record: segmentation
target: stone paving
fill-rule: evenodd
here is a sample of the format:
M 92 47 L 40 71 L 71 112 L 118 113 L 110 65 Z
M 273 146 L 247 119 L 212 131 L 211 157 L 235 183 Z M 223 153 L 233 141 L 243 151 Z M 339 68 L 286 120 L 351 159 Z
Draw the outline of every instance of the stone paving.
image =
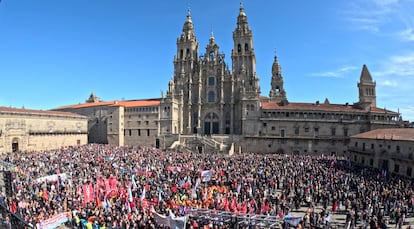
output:
M 336 228 L 340 229 L 343 228 L 347 228 L 346 221 L 346 215 L 345 206 L 341 209 L 338 208 L 338 210 L 336 213 L 332 214 L 330 225 L 332 228 Z M 402 228 L 405 229 L 409 227 L 410 225 L 413 229 L 414 227 L 414 213 L 412 213 L 408 215 Z M 308 208 L 306 207 L 301 207 L 300 209 L 291 211 L 291 214 L 303 217 L 305 214 Z M 318 206 L 314 208 L 314 212 L 319 213 L 323 211 L 322 206 Z M 388 228 L 396 228 L 396 226 L 395 222 L 391 222 L 387 224 Z M 358 221 L 360 222 L 357 223 L 357 228 L 365 228 L 363 222 Z M 367 227 L 368 229 L 369 227 L 369 222 L 366 223 Z M 387 219 L 390 217 L 384 217 Z

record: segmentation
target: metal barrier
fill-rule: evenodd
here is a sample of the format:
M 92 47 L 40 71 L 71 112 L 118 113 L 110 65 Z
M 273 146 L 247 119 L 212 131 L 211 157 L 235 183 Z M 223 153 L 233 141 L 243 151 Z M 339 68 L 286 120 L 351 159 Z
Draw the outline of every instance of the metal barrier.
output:
M 8 162 L 2 161 L 0 161 L 0 190 L 4 188 L 5 190 L 6 196 L 11 197 L 13 196 L 13 187 L 12 182 L 13 176 L 11 176 L 11 173 L 16 171 L 16 167 L 12 164 Z M 27 228 L 33 228 L 33 226 L 26 222 L 19 216 L 11 212 L 4 203 L 4 199 L 3 202 L 0 202 L 0 214 L 4 217 L 8 217 L 10 221 L 11 227 L 12 228 L 20 229 Z M 8 176 L 5 174 L 8 173 Z
M 2 203 L 0 203 L 0 214 L 5 217 L 8 217 L 10 220 L 11 228 L 16 229 L 34 228 L 32 225 L 26 222 L 19 216 L 13 213 Z
M 189 212 L 189 217 L 191 218 L 204 220 L 217 222 L 228 223 L 235 225 L 254 226 L 260 228 L 281 228 L 281 223 L 280 219 L 276 216 L 259 215 L 251 214 L 245 214 L 230 212 L 213 210 L 209 209 L 191 209 Z

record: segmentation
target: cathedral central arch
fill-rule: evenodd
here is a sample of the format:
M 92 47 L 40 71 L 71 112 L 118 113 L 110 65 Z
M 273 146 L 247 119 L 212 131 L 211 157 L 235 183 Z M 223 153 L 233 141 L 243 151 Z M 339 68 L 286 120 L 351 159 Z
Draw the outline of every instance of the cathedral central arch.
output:
M 219 126 L 220 120 L 219 122 L 219 117 L 216 113 L 212 112 L 211 112 L 207 114 L 204 119 L 204 134 L 208 135 L 213 134 L 219 134 Z

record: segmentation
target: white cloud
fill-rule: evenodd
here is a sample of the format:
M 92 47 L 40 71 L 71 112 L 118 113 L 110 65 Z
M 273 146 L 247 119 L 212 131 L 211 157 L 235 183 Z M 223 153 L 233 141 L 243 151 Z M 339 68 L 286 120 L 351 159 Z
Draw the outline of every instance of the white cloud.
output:
M 384 79 L 385 80 L 392 80 L 390 81 L 397 79 L 394 77 L 400 77 L 402 76 L 406 78 L 400 80 L 410 80 L 414 81 L 414 52 L 412 52 L 407 54 L 391 56 L 388 60 L 383 63 L 382 64 L 381 70 L 375 73 L 375 75 L 380 77 Z
M 409 27 L 404 30 L 400 32 L 399 32 L 398 36 L 403 40 L 408 41 L 414 41 L 414 29 L 411 27 Z
M 395 13 L 400 7 L 402 1 L 396 0 L 367 0 L 363 1 L 356 0 L 350 1 L 348 6 L 343 12 L 345 20 L 349 22 L 354 29 L 361 30 L 367 30 L 373 32 L 378 32 L 382 26 L 392 20 L 393 13 Z
M 309 74 L 312 76 L 319 77 L 338 78 L 344 78 L 348 73 L 353 71 L 357 69 L 358 69 L 358 67 L 352 66 L 345 66 L 336 70 L 330 71 L 321 72 L 317 73 L 313 73 Z
M 382 81 L 381 80 L 380 85 L 391 87 L 397 87 L 399 86 L 397 82 L 396 81 L 388 80 L 384 80 L 386 81 Z
M 378 101 L 376 102 L 387 104 L 389 104 L 386 106 L 394 110 L 400 109 L 400 112 L 403 116 L 404 120 L 408 119 L 414 122 L 414 103 L 412 94 L 414 90 L 414 52 L 411 52 L 399 55 L 395 55 L 390 57 L 380 64 L 378 72 L 372 72 L 372 74 L 377 83 L 377 91 Z

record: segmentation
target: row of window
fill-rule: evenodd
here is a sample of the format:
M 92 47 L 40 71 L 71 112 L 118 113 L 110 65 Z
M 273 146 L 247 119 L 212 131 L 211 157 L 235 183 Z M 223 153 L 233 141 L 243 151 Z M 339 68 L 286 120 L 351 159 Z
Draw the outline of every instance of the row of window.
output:
M 295 126 L 294 129 L 294 133 L 295 135 L 299 135 L 300 133 L 300 128 L 299 126 Z M 313 128 L 314 132 L 314 136 L 316 137 L 319 136 L 319 127 L 315 127 Z M 331 130 L 331 136 L 336 136 L 337 133 L 336 128 L 332 127 Z M 343 128 L 343 136 L 348 136 L 348 130 L 347 128 Z M 307 133 L 310 131 L 310 127 L 308 126 L 306 126 L 302 128 L 304 128 L 304 132 Z M 285 133 L 285 130 L 283 129 L 281 129 L 280 132 L 281 137 L 284 137 Z M 271 128 L 272 131 L 276 130 L 276 128 L 277 127 L 273 126 Z M 263 127 L 267 127 L 267 123 L 263 123 Z M 363 130 L 362 132 L 364 132 Z
M 323 119 L 330 119 L 334 120 L 338 119 L 347 120 L 367 120 L 369 116 L 365 115 L 344 114 L 320 113 L 316 113 L 296 112 L 263 112 L 263 117 L 265 118 L 269 117 L 276 118 L 283 118 L 288 117 L 292 118 L 296 118 Z
M 149 129 L 124 129 L 124 136 L 134 136 L 132 135 L 137 136 L 151 136 L 151 130 Z
M 405 175 L 411 177 L 412 175 L 412 167 L 408 166 L 407 165 Z M 400 165 L 396 163 L 394 165 L 393 172 L 396 173 L 400 173 Z M 369 166 L 373 167 L 374 165 L 374 160 L 375 159 L 371 158 L 369 160 Z M 360 161 L 361 164 L 365 165 L 365 157 L 363 156 L 361 156 Z M 388 161 L 386 160 L 384 161 L 382 161 L 382 166 L 388 167 Z M 356 155 L 354 155 L 354 161 L 358 162 L 358 156 Z M 388 169 L 387 167 L 386 169 Z
M 278 143 L 282 145 L 286 144 L 287 140 L 283 138 L 282 139 L 278 139 Z M 319 139 L 315 139 L 312 141 L 314 145 L 318 145 L 320 140 Z M 300 140 L 296 139 L 294 141 L 294 145 L 298 146 L 300 144 Z M 336 140 L 330 140 L 330 144 L 333 146 L 335 146 L 337 142 Z M 345 145 L 345 147 L 348 143 L 348 141 L 343 141 L 343 145 Z M 304 143 L 308 144 L 310 142 L 306 141 Z M 271 148 L 271 144 L 269 144 L 268 147 Z M 340 140 L 339 144 L 341 142 Z
M 154 106 L 156 107 L 140 107 L 126 108 L 125 112 L 158 112 L 158 107 Z
M 291 112 L 263 112 L 263 118 L 288 118 L 309 119 L 320 119 L 341 120 L 370 120 L 368 119 L 379 121 L 377 120 L 392 121 L 396 121 L 397 117 L 393 116 L 375 115 L 370 117 L 367 115 L 345 114 L 320 113 L 313 113 Z
M 362 144 L 362 150 L 365 151 L 367 149 L 367 145 L 364 141 Z M 399 145 L 396 145 L 395 147 L 395 151 L 398 153 L 400 153 L 401 150 Z M 375 145 L 376 144 L 372 143 L 371 142 L 370 147 L 371 150 L 375 150 Z M 392 146 L 391 145 L 387 145 L 386 149 L 387 148 L 388 150 L 392 150 Z M 357 141 L 355 141 L 355 147 L 358 147 L 359 146 L 359 142 Z M 378 143 L 378 147 L 381 148 L 385 147 L 386 146 L 382 146 L 384 145 L 380 143 L 379 145 Z M 409 147 L 409 151 L 413 150 L 411 149 L 413 148 Z
M 144 125 L 149 125 L 150 123 L 150 121 L 137 121 L 137 125 L 146 124 Z M 132 121 L 127 121 L 127 124 L 128 126 L 132 124 Z M 157 125 L 158 123 L 158 121 L 153 121 L 154 125 Z

